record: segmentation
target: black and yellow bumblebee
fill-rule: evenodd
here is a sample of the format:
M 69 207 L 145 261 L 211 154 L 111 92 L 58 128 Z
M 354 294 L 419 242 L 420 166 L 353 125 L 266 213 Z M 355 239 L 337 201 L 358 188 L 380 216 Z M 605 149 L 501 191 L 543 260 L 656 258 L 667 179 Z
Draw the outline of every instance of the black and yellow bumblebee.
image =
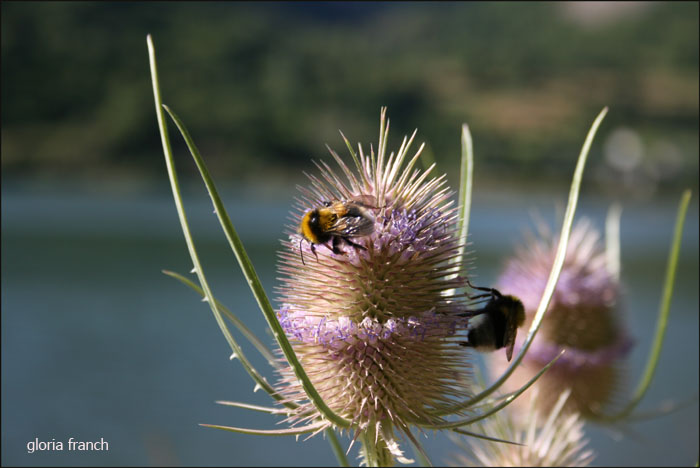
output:
M 463 346 L 469 346 L 481 351 L 493 351 L 505 347 L 507 360 L 511 360 L 518 328 L 523 325 L 525 318 L 525 311 L 522 302 L 515 296 L 502 294 L 495 288 L 473 287 L 471 287 L 488 293 L 476 296 L 472 299 L 488 297 L 490 298 L 484 307 L 478 310 L 465 312 L 457 315 L 470 317 L 469 328 L 466 342 L 459 342 Z
M 302 235 L 299 246 L 302 263 L 305 264 L 303 257 L 302 244 L 303 240 L 307 240 L 310 244 L 312 253 L 318 258 L 315 248 L 316 244 L 324 244 L 328 246 L 327 242 L 331 241 L 329 248 L 334 254 L 343 254 L 338 245 L 344 242 L 358 249 L 367 250 L 364 246 L 358 244 L 350 239 L 369 235 L 373 233 L 375 220 L 368 205 L 355 201 L 346 201 L 335 200 L 325 202 L 321 206 L 308 211 L 303 215 L 297 232 Z

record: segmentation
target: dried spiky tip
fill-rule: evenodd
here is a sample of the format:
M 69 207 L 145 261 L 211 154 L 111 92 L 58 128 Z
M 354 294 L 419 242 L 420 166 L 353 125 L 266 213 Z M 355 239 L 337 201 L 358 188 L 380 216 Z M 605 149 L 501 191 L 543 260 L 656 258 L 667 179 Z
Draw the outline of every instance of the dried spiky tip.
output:
M 566 348 L 566 352 L 540 380 L 538 384 L 556 392 L 571 385 L 573 393 L 566 407 L 585 413 L 610 401 L 618 387 L 620 362 L 632 347 L 632 340 L 622 327 L 621 312 L 617 305 L 619 293 L 619 284 L 614 274 L 607 268 L 605 252 L 600 241 L 600 235 L 588 219 L 582 218 L 575 226 L 572 231 L 563 268 L 542 326 L 518 370 L 508 385 L 513 386 L 525 381 Z M 520 297 L 526 309 L 527 318 L 524 327 L 529 327 L 536 311 L 554 258 L 557 245 L 554 237 L 544 232 L 540 238 L 531 238 L 527 244 L 519 248 L 515 257 L 510 260 L 498 281 L 499 288 L 503 291 Z M 495 362 L 492 371 L 497 374 L 503 367 Z M 520 347 L 523 338 L 521 333 L 516 343 L 516 349 Z
M 534 391 L 531 395 L 526 418 L 507 409 L 498 413 L 481 424 L 480 430 L 483 434 L 519 444 L 518 445 L 473 438 L 468 439 L 452 437 L 465 450 L 454 457 L 455 466 L 539 466 L 543 467 L 560 466 L 582 467 L 590 465 L 594 458 L 594 451 L 585 448 L 588 443 L 583 430 L 583 423 L 578 414 L 562 412 L 562 410 L 569 395 L 568 391 L 558 390 L 554 395 L 556 402 L 544 416 L 536 409 L 539 404 L 538 392 Z
M 310 379 L 329 407 L 338 414 L 352 421 L 355 431 L 371 428 L 384 439 L 388 448 L 397 447 L 385 428 L 394 426 L 406 433 L 409 425 L 435 424 L 443 420 L 430 414 L 432 409 L 469 397 L 468 365 L 464 348 L 457 345 L 468 323 L 454 314 L 464 311 L 466 297 L 453 291 L 464 284 L 458 275 L 463 269 L 458 253 L 459 242 L 455 228 L 456 210 L 452 208 L 444 177 L 430 178 L 428 173 L 413 169 L 422 148 L 406 163 L 406 157 L 413 138 L 405 139 L 398 152 L 387 157 L 385 150 L 388 127 L 382 114 L 378 152 L 365 157 L 361 146 L 356 160 L 357 172 L 351 171 L 335 152 L 330 151 L 344 176 L 345 182 L 325 163 L 319 164 L 320 177 L 309 175 L 311 187 L 300 187 L 302 194 L 289 227 L 289 240 L 283 240 L 278 267 L 281 277 L 279 319 Z M 315 245 L 316 259 L 308 242 L 297 235 L 297 228 L 305 212 L 333 200 L 362 203 L 374 220 L 373 233 L 352 239 L 360 248 L 341 241 L 338 254 L 333 252 L 331 243 Z M 281 392 L 302 406 L 288 420 L 293 423 L 315 419 L 319 416 L 307 398 L 291 369 L 282 370 Z

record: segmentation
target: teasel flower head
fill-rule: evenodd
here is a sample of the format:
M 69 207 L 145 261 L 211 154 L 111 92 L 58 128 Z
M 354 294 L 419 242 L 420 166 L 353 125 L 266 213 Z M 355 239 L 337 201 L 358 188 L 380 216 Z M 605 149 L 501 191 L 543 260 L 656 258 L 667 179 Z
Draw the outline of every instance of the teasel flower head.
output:
M 522 466 L 545 467 L 559 466 L 576 467 L 588 466 L 594 459 L 595 453 L 586 447 L 588 443 L 583 430 L 584 423 L 579 414 L 562 411 L 571 393 L 568 389 L 554 395 L 555 403 L 547 414 L 540 414 L 538 402 L 542 392 L 538 392 L 538 388 L 534 388 L 524 402 L 527 406 L 527 418 L 514 415 L 509 407 L 479 424 L 481 432 L 502 441 L 495 441 L 473 438 L 466 439 L 455 435 L 450 437 L 464 450 L 454 456 L 452 461 L 455 466 Z
M 454 291 L 464 284 L 458 275 L 463 269 L 456 230 L 456 209 L 452 204 L 444 176 L 432 177 L 430 172 L 413 169 L 423 146 L 408 160 L 408 152 L 414 137 L 404 139 L 398 152 L 386 155 L 388 125 L 382 109 L 378 150 L 366 155 L 360 145 L 358 155 L 350 148 L 356 169 L 352 171 L 334 151 L 330 151 L 340 169 L 336 172 L 326 163 L 317 164 L 321 175 L 308 175 L 310 186 L 302 187 L 279 257 L 278 269 L 280 277 L 278 318 L 311 382 L 330 409 L 351 422 L 350 428 L 355 437 L 371 434 L 379 447 L 399 461 L 405 461 L 394 437 L 394 431 L 412 438 L 410 427 L 442 423 L 443 418 L 430 414 L 437 408 L 470 396 L 468 360 L 464 348 L 458 345 L 467 326 L 466 318 L 454 316 L 465 309 L 466 297 Z M 351 239 L 352 244 L 339 239 L 335 253 L 332 240 L 314 246 L 297 231 L 305 213 L 334 201 L 360 204 L 373 223 L 371 233 Z M 300 406 L 287 417 L 292 425 L 321 420 L 318 410 L 311 404 L 291 368 L 281 370 L 280 391 L 287 400 Z
M 587 415 L 614 401 L 621 383 L 622 361 L 632 346 L 632 341 L 625 330 L 619 305 L 620 285 L 616 274 L 608 267 L 605 250 L 602 245 L 599 233 L 588 219 L 583 218 L 574 225 L 569 242 L 565 261 L 544 321 L 521 365 L 505 386 L 515 388 L 537 372 L 564 348 L 565 353 L 543 377 L 536 382 L 542 396 L 540 404 L 545 409 L 550 409 L 556 400 L 546 395 L 558 395 L 563 388 L 572 388 L 572 394 L 566 408 Z M 516 250 L 516 255 L 507 262 L 505 269 L 497 282 L 500 289 L 521 299 L 526 311 L 525 330 L 530 325 L 537 309 L 557 248 L 556 239 L 543 228 L 539 237 L 532 238 Z M 504 367 L 494 359 L 490 370 L 496 375 Z M 523 339 L 520 335 L 516 343 L 516 353 Z

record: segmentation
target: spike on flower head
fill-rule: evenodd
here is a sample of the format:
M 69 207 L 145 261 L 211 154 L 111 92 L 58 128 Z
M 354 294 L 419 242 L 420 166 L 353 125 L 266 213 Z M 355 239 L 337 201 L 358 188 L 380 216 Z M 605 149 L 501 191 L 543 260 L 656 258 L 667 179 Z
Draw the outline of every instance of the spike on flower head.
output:
M 616 275 L 607 268 L 605 252 L 600 241 L 600 235 L 588 219 L 582 218 L 573 228 L 569 242 L 565 261 L 544 321 L 522 363 L 506 386 L 515 386 L 525 382 L 563 349 L 565 353 L 535 385 L 540 386 L 543 396 L 542 405 L 548 409 L 554 402 L 545 396 L 558 394 L 563 388 L 571 387 L 573 393 L 566 406 L 585 415 L 611 401 L 619 384 L 619 363 L 631 347 L 632 341 L 622 327 L 620 312 L 618 307 L 619 285 Z M 531 238 L 528 243 L 518 248 L 515 257 L 510 259 L 498 281 L 499 288 L 522 299 L 526 312 L 525 328 L 530 326 L 546 283 L 557 246 L 554 238 L 545 231 L 540 238 Z M 496 374 L 502 370 L 502 366 L 495 361 L 491 371 Z M 516 349 L 522 342 L 522 337 L 518 338 Z
M 340 174 L 324 163 L 317 164 L 321 175 L 309 175 L 310 187 L 300 187 L 302 194 L 292 218 L 288 240 L 283 240 L 278 267 L 281 276 L 279 320 L 296 353 L 319 394 L 333 411 L 351 421 L 356 432 L 372 430 L 396 459 L 401 459 L 390 428 L 397 428 L 409 436 L 408 426 L 442 422 L 441 418 L 431 415 L 431 410 L 469 396 L 470 389 L 467 381 L 468 364 L 458 334 L 466 328 L 466 320 L 455 315 L 465 309 L 465 297 L 453 291 L 464 283 L 457 275 L 463 268 L 455 225 L 457 215 L 443 176 L 431 177 L 430 172 L 414 169 L 422 147 L 408 160 L 407 155 L 414 137 L 406 138 L 397 153 L 386 154 L 387 125 L 382 111 L 378 152 L 352 154 L 356 167 L 354 172 L 331 150 Z M 335 221 L 373 223 L 362 235 L 336 240 L 332 237 L 316 236 L 314 245 L 298 232 L 297 227 L 314 208 L 321 208 L 320 217 L 335 215 Z M 281 371 L 283 395 L 301 405 L 288 419 L 294 424 L 318 418 L 291 369 Z M 349 204 L 357 204 L 362 210 L 342 211 Z

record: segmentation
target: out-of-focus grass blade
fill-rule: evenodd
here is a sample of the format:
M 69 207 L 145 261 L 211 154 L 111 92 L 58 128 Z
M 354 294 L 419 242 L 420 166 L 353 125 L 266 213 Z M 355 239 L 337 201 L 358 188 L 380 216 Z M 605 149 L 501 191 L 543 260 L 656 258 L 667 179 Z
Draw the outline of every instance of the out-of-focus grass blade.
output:
M 618 203 L 614 203 L 609 209 L 606 217 L 605 230 L 605 239 L 606 247 L 605 251 L 606 259 L 606 265 L 608 272 L 612 275 L 615 280 L 619 282 L 620 278 L 621 265 L 620 256 L 620 221 L 622 209 Z
M 523 444 L 507 440 L 489 436 L 486 435 L 468 431 L 459 428 L 457 429 L 453 429 L 454 432 L 472 437 L 473 437 L 493 442 L 502 443 L 519 446 L 526 446 Z

